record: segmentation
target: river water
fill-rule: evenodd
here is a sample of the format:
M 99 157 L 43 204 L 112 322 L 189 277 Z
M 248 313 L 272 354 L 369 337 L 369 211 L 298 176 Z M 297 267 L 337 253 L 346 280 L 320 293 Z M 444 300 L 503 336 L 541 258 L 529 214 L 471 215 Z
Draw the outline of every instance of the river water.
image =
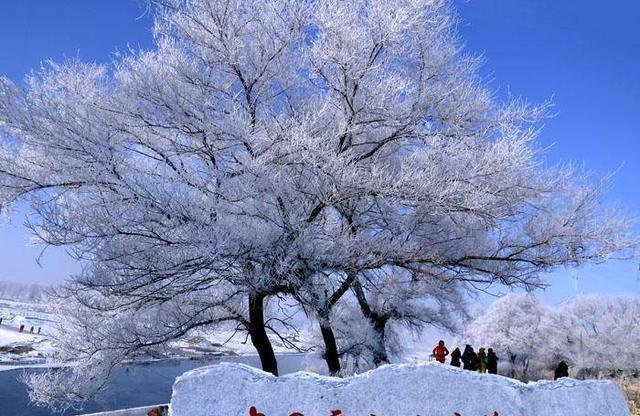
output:
M 169 403 L 175 378 L 185 372 L 195 368 L 225 361 L 240 362 L 260 368 L 258 356 L 239 356 L 200 360 L 163 361 L 144 364 L 133 364 L 116 370 L 107 389 L 98 400 L 87 403 L 82 411 L 67 411 L 63 416 L 68 416 L 164 403 Z M 35 368 L 4 371 L 0 372 L 0 416 L 43 416 L 58 415 L 45 408 L 41 408 L 30 405 L 26 386 L 18 381 L 18 377 L 25 372 L 37 372 L 45 370 Z M 304 365 L 304 356 L 297 354 L 287 354 L 279 357 L 278 361 L 280 373 L 284 374 L 294 372 L 302 369 Z

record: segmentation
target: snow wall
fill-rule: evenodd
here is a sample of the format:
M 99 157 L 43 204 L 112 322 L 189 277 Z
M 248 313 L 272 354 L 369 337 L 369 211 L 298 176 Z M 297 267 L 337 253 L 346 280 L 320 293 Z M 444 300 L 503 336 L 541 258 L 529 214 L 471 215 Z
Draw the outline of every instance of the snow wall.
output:
M 260 413 L 266 416 L 288 416 L 297 413 L 308 416 L 453 416 L 456 412 L 463 416 L 493 416 L 495 411 L 501 416 L 630 416 L 622 391 L 614 384 L 607 381 L 581 381 L 570 379 L 525 384 L 505 377 L 471 372 L 445 365 L 433 363 L 416 365 L 388 365 L 354 377 L 343 379 L 327 377 L 301 372 L 277 378 L 269 374 L 242 364 L 224 363 L 192 370 L 179 377 L 174 384 L 171 405 L 171 416 L 254 416 Z
M 139 407 L 135 408 L 114 411 L 110 411 L 80 415 L 83 416 L 147 416 L 150 410 L 157 407 L 163 405 L 159 405 Z

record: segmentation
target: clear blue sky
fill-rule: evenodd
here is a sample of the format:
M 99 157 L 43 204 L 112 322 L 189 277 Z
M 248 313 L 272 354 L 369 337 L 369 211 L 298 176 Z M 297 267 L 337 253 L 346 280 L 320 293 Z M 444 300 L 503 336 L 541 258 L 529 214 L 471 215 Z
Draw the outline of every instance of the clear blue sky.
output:
M 640 195 L 637 184 L 640 173 L 640 68 L 640 0 L 582 1 L 534 0 L 454 0 L 461 18 L 460 30 L 468 51 L 485 56 L 484 75 L 498 96 L 510 93 L 538 103 L 554 97 L 557 116 L 547 122 L 541 138 L 542 145 L 554 144 L 548 155 L 551 162 L 575 161 L 602 175 L 623 165 L 608 196 L 609 201 L 619 203 L 632 211 L 640 211 Z M 0 73 L 18 81 L 44 60 L 77 57 L 87 61 L 108 62 L 116 50 L 152 46 L 151 21 L 141 0 L 20 0 L 0 2 Z M 41 267 L 34 262 L 40 250 L 25 245 L 29 236 L 21 224 L 24 214 L 21 209 L 10 223 L 0 228 L 0 280 L 35 281 L 53 281 L 62 279 L 77 267 L 59 249 L 45 252 Z M 640 274 L 637 263 L 616 263 L 578 271 L 580 292 L 640 294 Z M 556 302 L 575 293 L 574 270 L 557 272 L 549 277 L 554 286 L 545 296 L 549 302 Z

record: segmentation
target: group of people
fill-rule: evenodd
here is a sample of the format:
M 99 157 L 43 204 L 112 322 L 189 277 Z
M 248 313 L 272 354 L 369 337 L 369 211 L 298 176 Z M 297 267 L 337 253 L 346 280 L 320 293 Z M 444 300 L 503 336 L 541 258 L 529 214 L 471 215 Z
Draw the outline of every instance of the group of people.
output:
M 462 353 L 457 346 L 451 354 L 446 347 L 444 341 L 440 340 L 438 344 L 433 350 L 436 361 L 444 364 L 447 356 L 451 356 L 450 365 L 457 367 L 462 367 L 466 370 L 476 371 L 482 373 L 497 374 L 498 358 L 492 348 L 488 348 L 485 352 L 485 348 L 480 348 L 477 354 L 474 350 L 468 343 Z M 569 369 L 566 361 L 560 361 L 554 373 L 554 380 L 565 377 L 569 377 Z
M 22 333 L 25 332 L 25 326 L 24 324 L 20 324 L 18 328 L 17 327 L 18 332 Z M 29 332 L 29 333 L 34 334 L 35 330 L 35 326 L 31 326 Z M 37 334 L 41 334 L 41 327 L 38 327 L 37 330 Z M 2 325 L 4 317 L 0 317 L 0 325 Z
M 475 371 L 482 373 L 497 374 L 498 358 L 491 347 L 486 350 L 482 348 L 476 353 L 471 345 L 466 345 L 463 353 L 457 346 L 450 354 L 446 347 L 444 341 L 440 340 L 438 344 L 433 350 L 433 354 L 437 362 L 444 363 L 447 356 L 451 356 L 450 365 L 457 367 L 462 367 L 466 370 Z

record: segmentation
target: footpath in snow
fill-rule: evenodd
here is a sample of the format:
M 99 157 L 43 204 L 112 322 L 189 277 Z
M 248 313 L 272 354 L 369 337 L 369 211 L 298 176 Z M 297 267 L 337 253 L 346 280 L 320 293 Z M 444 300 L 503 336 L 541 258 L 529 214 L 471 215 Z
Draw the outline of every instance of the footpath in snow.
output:
M 491 416 L 495 414 L 502 416 L 630 416 L 622 391 L 614 384 L 607 381 L 581 381 L 570 379 L 525 384 L 505 377 L 475 373 L 444 365 L 434 363 L 415 365 L 388 365 L 351 378 L 341 379 L 321 376 L 302 372 L 278 378 L 243 364 L 223 363 L 190 371 L 177 379 L 174 385 L 171 407 L 171 416 L 255 416 L 261 414 L 265 416 L 453 416 L 457 414 L 464 416 Z

